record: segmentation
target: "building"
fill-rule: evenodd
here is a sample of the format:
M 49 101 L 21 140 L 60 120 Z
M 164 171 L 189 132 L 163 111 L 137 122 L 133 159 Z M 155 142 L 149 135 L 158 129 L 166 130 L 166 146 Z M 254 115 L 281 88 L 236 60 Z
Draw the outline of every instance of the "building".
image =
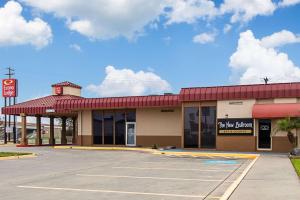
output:
M 30 144 L 34 144 L 35 142 L 34 140 L 36 136 L 37 128 L 36 124 L 34 123 L 28 123 L 28 121 L 26 127 L 28 142 Z M 42 123 L 41 126 L 41 135 L 42 139 L 46 142 L 49 138 L 50 134 L 50 128 L 49 124 L 45 123 Z M 55 124 L 54 127 L 54 139 L 55 137 L 58 143 L 61 135 L 61 126 L 57 124 Z M 21 140 L 21 136 L 22 126 L 21 122 L 16 122 L 16 137 L 19 142 Z M 4 139 L 4 121 L 0 121 L 0 144 Z M 12 128 L 14 124 L 11 122 L 10 126 L 7 124 L 8 127 L 11 127 L 11 129 L 12 130 L 8 131 L 7 138 L 8 142 L 14 141 L 13 140 L 13 135 Z M 67 133 L 67 138 L 70 143 L 72 140 L 72 138 L 68 138 L 68 134 Z
M 277 131 L 276 124 L 277 120 L 286 117 L 300 117 L 300 83 L 287 83 L 244 85 L 208 87 L 182 88 L 179 94 L 102 98 L 81 98 L 81 87 L 68 81 L 52 85 L 52 95 L 45 97 L 21 103 L 2 109 L 2 113 L 13 115 L 20 115 L 22 119 L 22 145 L 26 145 L 26 116 L 36 116 L 37 122 L 37 137 L 36 144 L 41 146 L 40 135 L 40 117 L 50 117 L 50 135 L 49 144 L 54 145 L 53 137 L 54 118 L 62 118 L 61 144 L 66 144 L 66 118 L 71 117 L 74 123 L 73 140 L 74 144 L 87 146 L 100 145 L 150 146 L 154 145 L 163 146 L 171 145 L 182 148 L 212 149 L 228 151 L 260 151 L 287 152 L 291 150 L 292 146 L 289 141 L 286 133 Z

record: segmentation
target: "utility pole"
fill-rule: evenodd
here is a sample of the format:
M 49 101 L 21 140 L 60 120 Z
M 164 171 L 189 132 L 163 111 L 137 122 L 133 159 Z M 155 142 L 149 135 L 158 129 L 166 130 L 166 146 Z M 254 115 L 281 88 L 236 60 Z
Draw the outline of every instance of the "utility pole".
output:
M 4 142 L 6 145 L 7 141 L 11 142 L 11 132 L 9 131 L 8 135 L 7 134 L 7 129 L 6 131 L 7 125 L 7 116 L 5 113 L 4 132 Z M 13 119 L 13 142 L 16 143 L 16 117 L 14 114 Z M 9 67 L 5 69 L 9 70 L 7 71 L 9 72 L 4 75 L 8 76 L 9 79 L 11 79 L 13 75 L 15 75 L 14 69 L 10 67 Z M 8 97 L 8 106 L 11 106 L 12 102 L 14 106 L 15 102 L 16 104 L 16 97 L 13 97 L 13 102 L 10 101 L 12 100 L 11 97 Z M 8 115 L 8 124 L 9 130 L 12 130 L 11 129 L 11 115 Z M 7 97 L 4 97 L 5 104 L 5 108 L 7 105 Z M 8 140 L 7 139 L 7 135 L 8 137 Z

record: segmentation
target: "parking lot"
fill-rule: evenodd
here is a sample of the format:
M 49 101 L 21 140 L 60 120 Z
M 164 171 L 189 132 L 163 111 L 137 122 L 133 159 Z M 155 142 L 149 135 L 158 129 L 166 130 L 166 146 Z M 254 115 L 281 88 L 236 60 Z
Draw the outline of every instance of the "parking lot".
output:
M 169 157 L 165 155 L 154 155 L 147 153 L 138 152 L 104 151 L 66 150 L 47 148 L 49 147 L 35 148 L 26 148 L 0 147 L 0 151 L 21 151 L 34 152 L 39 155 L 34 158 L 27 158 L 16 160 L 8 160 L 0 161 L 0 171 L 1 176 L 0 189 L 1 199 L 5 200 L 16 199 L 28 200 L 41 199 L 62 199 L 66 200 L 87 199 L 167 199 L 219 199 L 227 189 L 238 177 L 248 165 L 252 161 L 240 159 L 238 160 L 220 159 Z

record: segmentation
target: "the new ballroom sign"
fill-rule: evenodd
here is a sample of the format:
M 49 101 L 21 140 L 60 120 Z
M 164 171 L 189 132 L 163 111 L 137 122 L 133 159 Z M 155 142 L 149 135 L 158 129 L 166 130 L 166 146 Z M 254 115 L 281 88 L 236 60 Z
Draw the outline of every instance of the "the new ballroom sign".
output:
M 225 118 L 223 119 L 218 119 L 217 123 L 218 133 L 220 135 L 253 135 L 254 131 L 254 120 L 251 118 Z

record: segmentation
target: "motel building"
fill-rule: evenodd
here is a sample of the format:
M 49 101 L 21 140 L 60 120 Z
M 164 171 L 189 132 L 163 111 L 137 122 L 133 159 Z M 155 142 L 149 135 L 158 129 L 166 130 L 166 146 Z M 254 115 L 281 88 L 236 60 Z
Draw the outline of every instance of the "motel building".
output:
M 66 118 L 72 118 L 74 125 L 72 142 L 76 145 L 87 146 L 132 146 L 149 147 L 155 145 L 160 147 L 167 146 L 174 146 L 181 148 L 207 149 L 225 151 L 242 151 L 253 152 L 258 151 L 289 152 L 292 148 L 286 133 L 277 131 L 276 124 L 278 119 L 289 117 L 300 117 L 300 83 L 286 83 L 205 87 L 182 88 L 179 94 L 100 98 L 87 98 L 81 97 L 81 87 L 68 81 L 52 85 L 52 95 L 2 108 L 2 114 L 22 116 L 21 145 L 28 145 L 26 117 L 31 116 L 36 117 L 36 145 L 42 145 L 41 136 L 41 117 L 50 117 L 49 139 L 49 145 L 55 145 L 54 134 L 54 118 L 61 118 L 62 125 L 61 132 L 61 144 L 66 144 Z

